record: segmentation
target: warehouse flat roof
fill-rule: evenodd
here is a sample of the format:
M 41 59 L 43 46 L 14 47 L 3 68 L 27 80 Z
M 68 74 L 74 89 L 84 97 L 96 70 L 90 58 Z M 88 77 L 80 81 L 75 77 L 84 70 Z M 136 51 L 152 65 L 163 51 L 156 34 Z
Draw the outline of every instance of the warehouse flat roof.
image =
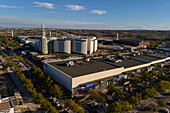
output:
M 116 63 L 115 64 L 123 67 L 126 68 L 135 66 L 145 64 L 145 62 L 143 62 L 131 59 L 125 59 L 127 60 L 122 60 L 122 62 Z
M 96 60 L 91 60 L 93 59 L 89 60 L 92 62 L 78 65 L 74 65 L 69 67 L 65 66 L 66 61 L 57 62 L 47 63 L 49 64 L 65 73 L 72 77 L 76 77 L 88 74 L 99 72 L 103 71 L 117 68 L 117 67 L 111 64 L 104 62 Z
M 147 61 L 151 61 L 149 62 L 153 61 L 161 59 L 161 58 L 154 57 L 150 56 L 138 56 L 133 58 L 144 60 Z

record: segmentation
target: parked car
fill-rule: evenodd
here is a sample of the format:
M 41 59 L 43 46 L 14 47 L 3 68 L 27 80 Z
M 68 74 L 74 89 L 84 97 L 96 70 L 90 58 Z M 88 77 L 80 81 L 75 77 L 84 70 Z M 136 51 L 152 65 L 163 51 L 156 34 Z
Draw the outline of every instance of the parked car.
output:
M 106 108 L 107 106 L 108 108 L 108 103 L 104 103 L 103 105 L 102 103 L 102 107 Z
M 99 105 L 97 104 L 99 103 L 95 102 L 89 105 L 92 107 Z
M 163 109 L 161 110 L 165 113 L 169 113 L 169 110 L 167 109 Z

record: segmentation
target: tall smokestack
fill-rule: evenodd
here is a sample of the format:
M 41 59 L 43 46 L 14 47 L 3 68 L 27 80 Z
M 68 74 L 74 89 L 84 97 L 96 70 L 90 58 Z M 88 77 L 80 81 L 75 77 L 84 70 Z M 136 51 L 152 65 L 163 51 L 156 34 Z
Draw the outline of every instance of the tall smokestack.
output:
M 42 38 L 46 38 L 45 33 L 45 26 L 46 25 L 42 24 Z
M 51 30 L 49 35 L 50 35 L 51 38 Z
M 116 40 L 119 40 L 119 33 L 117 33 L 117 37 Z
M 11 37 L 13 37 L 13 29 L 11 32 Z
M 44 28 L 45 30 L 45 25 L 43 23 L 42 26 L 42 30 L 45 31 Z

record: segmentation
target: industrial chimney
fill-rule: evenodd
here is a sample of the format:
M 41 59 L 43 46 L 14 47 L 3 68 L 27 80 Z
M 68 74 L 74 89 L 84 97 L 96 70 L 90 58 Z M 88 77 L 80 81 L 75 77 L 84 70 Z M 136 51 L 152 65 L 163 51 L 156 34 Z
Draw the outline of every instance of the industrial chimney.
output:
M 49 36 L 51 37 L 51 32 L 50 30 Z
M 11 37 L 13 37 L 13 29 L 11 32 Z
M 116 40 L 120 40 L 118 39 L 119 37 L 119 33 L 117 33 L 117 37 Z

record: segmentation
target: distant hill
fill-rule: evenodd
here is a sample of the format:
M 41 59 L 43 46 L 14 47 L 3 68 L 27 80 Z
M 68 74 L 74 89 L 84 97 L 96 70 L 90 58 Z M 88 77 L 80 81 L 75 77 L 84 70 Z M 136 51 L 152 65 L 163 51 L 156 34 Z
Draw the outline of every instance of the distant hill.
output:
M 122 39 L 129 39 L 150 40 L 170 40 L 170 31 L 161 31 L 143 30 L 69 30 L 65 29 L 59 30 L 61 29 L 46 29 L 46 35 L 49 35 L 49 31 L 53 32 L 52 33 L 52 36 L 66 35 L 71 34 L 87 36 L 96 36 L 98 38 L 115 39 L 116 39 L 116 33 L 119 33 L 119 38 Z M 27 35 L 32 36 L 37 35 L 41 35 L 41 29 L 14 29 L 14 36 Z M 11 30 L 13 29 L 0 29 L 0 36 L 4 36 L 5 34 L 9 36 L 11 35 Z

